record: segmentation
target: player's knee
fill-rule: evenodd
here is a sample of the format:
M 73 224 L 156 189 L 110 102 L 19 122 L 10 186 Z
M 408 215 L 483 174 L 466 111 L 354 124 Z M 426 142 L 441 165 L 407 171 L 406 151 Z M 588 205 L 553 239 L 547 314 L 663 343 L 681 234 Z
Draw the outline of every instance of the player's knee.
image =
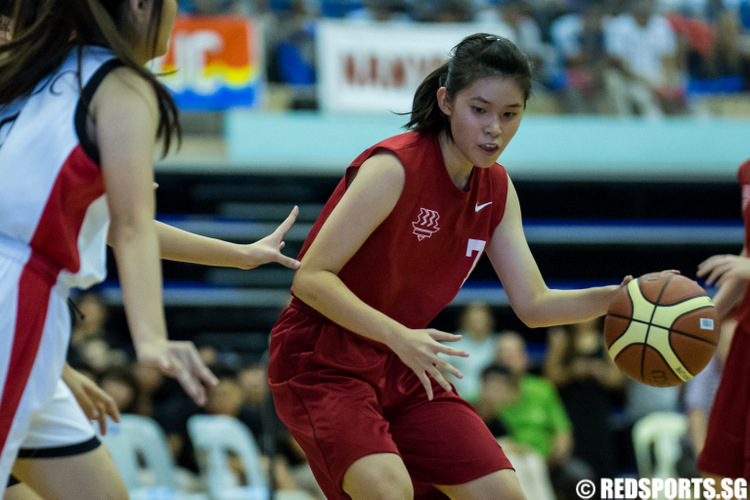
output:
M 404 482 L 389 482 L 387 478 L 366 487 L 355 487 L 350 490 L 345 490 L 353 500 L 411 500 L 415 497 L 413 487 L 410 481 Z
M 395 467 L 391 464 L 382 464 L 378 463 L 348 471 L 344 479 L 343 486 L 344 491 L 354 500 L 410 500 L 414 498 L 414 492 L 412 482 L 404 467 Z

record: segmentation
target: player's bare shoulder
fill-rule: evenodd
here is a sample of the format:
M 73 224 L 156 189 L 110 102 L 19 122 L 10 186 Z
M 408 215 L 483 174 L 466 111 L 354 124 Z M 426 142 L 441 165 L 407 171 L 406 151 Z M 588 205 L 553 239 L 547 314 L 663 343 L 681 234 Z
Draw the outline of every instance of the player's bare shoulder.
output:
M 390 150 L 384 149 L 378 149 L 366 160 L 362 164 L 348 179 L 350 185 L 356 177 L 365 177 L 381 187 L 389 189 L 397 189 L 399 193 L 403 188 L 405 181 L 405 172 L 404 167 L 396 154 Z
M 97 128 L 102 123 L 120 123 L 124 125 L 129 123 L 152 124 L 151 129 L 155 130 L 159 114 L 156 94 L 149 82 L 131 68 L 125 67 L 118 67 L 113 70 L 104 78 L 94 94 L 88 109 L 87 132 L 91 138 L 95 138 L 97 134 Z

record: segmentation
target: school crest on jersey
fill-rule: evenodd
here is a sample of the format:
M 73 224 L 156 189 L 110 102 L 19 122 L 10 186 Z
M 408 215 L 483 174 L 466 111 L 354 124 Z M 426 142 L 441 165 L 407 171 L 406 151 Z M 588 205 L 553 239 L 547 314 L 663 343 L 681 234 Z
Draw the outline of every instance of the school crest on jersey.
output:
M 437 211 L 424 208 L 420 208 L 420 213 L 416 221 L 412 221 L 413 232 L 417 237 L 419 241 L 430 237 L 439 230 L 438 224 L 439 214 Z

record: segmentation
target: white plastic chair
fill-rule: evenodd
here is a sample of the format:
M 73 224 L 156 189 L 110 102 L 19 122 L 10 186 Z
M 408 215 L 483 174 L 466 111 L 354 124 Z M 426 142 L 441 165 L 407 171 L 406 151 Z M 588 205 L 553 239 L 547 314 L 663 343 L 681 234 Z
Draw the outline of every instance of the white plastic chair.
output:
M 107 434 L 100 437 L 111 454 L 130 494 L 132 500 L 146 499 L 153 500 L 206 500 L 206 495 L 182 492 L 178 490 L 175 466 L 163 431 L 157 422 L 150 418 L 131 414 L 121 414 L 119 425 L 111 422 Z M 149 473 L 147 482 L 142 471 L 144 466 Z
M 247 427 L 235 418 L 222 415 L 194 415 L 188 419 L 188 432 L 194 448 L 199 467 L 205 479 L 210 497 L 215 500 L 265 500 L 269 498 L 269 486 L 260 461 L 260 454 L 254 438 Z M 242 461 L 248 486 L 237 486 L 235 474 L 229 469 L 229 452 L 236 454 Z
M 681 440 L 687 429 L 687 419 L 685 415 L 675 412 L 655 412 L 638 419 L 633 428 L 632 435 L 637 466 L 640 477 L 645 478 L 678 478 L 677 464 L 681 456 Z

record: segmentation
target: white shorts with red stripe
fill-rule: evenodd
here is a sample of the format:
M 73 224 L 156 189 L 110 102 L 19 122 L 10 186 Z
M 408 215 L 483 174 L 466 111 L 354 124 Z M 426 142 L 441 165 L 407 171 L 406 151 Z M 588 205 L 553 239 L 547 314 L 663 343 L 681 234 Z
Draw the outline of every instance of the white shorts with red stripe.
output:
M 30 438 L 41 416 L 53 401 L 65 360 L 70 334 L 70 316 L 67 304 L 67 290 L 62 290 L 56 284 L 56 275 L 45 264 L 34 257 L 30 257 L 30 250 L 24 245 L 15 245 L 5 240 L 0 240 L 0 449 L 0 488 L 4 487 L 19 450 Z

